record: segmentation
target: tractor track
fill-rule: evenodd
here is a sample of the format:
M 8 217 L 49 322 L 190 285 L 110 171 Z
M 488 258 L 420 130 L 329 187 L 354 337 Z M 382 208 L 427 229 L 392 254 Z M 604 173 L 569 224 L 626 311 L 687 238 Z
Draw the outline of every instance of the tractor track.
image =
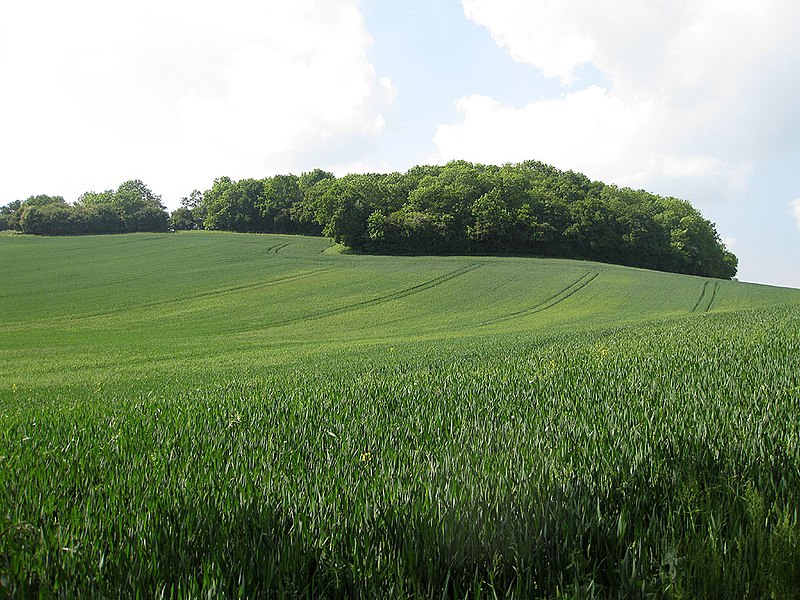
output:
M 710 311 L 716 299 L 717 292 L 719 287 L 719 282 L 714 282 L 712 286 L 712 281 L 707 280 L 704 284 L 699 297 L 695 304 L 689 313 L 695 313 L 700 312 L 705 313 Z M 709 287 L 711 287 L 711 290 L 709 294 Z
M 143 309 L 164 306 L 230 294 L 242 291 L 269 287 L 307 278 L 329 272 L 343 269 L 348 267 L 327 267 L 319 269 L 294 274 L 249 284 L 227 287 L 165 299 L 154 300 L 132 305 L 129 310 Z M 75 315 L 65 315 L 46 320 L 38 321 L 36 325 L 52 325 L 60 323 L 69 323 L 117 314 L 118 308 Z M 0 329 L 12 329 L 23 326 L 30 327 L 29 323 L 8 322 L 0 325 Z
M 590 283 L 599 275 L 601 271 L 589 271 L 553 295 L 531 307 L 481 322 L 479 325 L 488 325 L 523 317 L 538 313 L 557 305 L 571 297 Z
M 408 297 L 434 288 L 467 274 L 481 267 L 484 263 L 472 263 L 465 266 L 416 285 L 387 294 L 365 300 L 303 316 L 288 319 L 269 324 L 268 327 L 275 327 L 295 323 L 317 320 L 383 304 Z

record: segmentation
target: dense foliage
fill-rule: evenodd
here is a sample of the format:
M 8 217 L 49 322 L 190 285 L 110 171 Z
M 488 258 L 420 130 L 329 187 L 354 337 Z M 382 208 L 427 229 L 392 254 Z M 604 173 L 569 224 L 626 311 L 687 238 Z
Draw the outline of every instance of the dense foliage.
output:
M 16 201 L 0 208 L 0 230 L 16 229 L 26 233 L 42 235 L 63 235 L 168 231 L 170 226 L 169 215 L 159 196 L 155 195 L 145 184 L 138 180 L 123 182 L 116 190 L 84 193 L 74 205 L 67 203 L 63 197 L 42 195 L 31 197 L 23 201 Z
M 338 179 L 320 170 L 298 177 L 287 175 L 259 180 L 247 179 L 236 182 L 224 177 L 216 180 L 195 210 L 206 228 L 248 232 L 315 233 L 320 231 L 352 249 L 374 253 L 397 254 L 514 254 L 587 259 L 666 271 L 723 278 L 734 277 L 738 259 L 725 249 L 712 223 L 702 217 L 688 202 L 592 181 L 583 175 L 531 161 L 497 167 L 458 161 L 441 166 L 419 166 L 403 174 L 352 174 Z
M 282 598 L 795 598 L 800 587 L 800 370 L 800 291 L 675 275 L 586 262 L 507 257 L 404 257 L 324 253 L 331 243 L 318 237 L 198 233 L 71 238 L 0 237 L 0 263 L 14 285 L 4 291 L 0 328 L 0 598 Z
M 454 161 L 442 166 L 417 166 L 402 174 L 352 174 L 339 178 L 319 169 L 298 176 L 288 175 L 235 181 L 225 176 L 215 180 L 209 191 L 194 191 L 168 219 L 161 203 L 141 182 L 127 182 L 117 192 L 87 193 L 72 207 L 59 198 L 36 197 L 0 208 L 0 228 L 17 228 L 30 233 L 61 234 L 205 229 L 241 232 L 324 234 L 356 251 L 383 254 L 504 254 L 585 259 L 665 271 L 730 279 L 736 274 L 738 259 L 724 247 L 714 226 L 686 201 L 588 180 L 586 176 L 532 161 L 496 166 Z M 130 203 L 131 193 L 140 201 Z

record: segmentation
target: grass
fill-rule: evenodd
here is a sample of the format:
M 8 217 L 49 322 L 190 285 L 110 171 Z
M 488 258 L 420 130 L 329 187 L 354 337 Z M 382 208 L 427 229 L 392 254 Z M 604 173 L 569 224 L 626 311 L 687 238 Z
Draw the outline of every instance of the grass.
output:
M 41 239 L 18 235 L 0 240 L 4 286 L 0 304 L 0 594 L 25 597 L 93 596 L 190 597 L 536 597 L 792 598 L 800 587 L 800 419 L 800 292 L 582 262 L 488 257 L 368 257 L 326 252 L 328 241 L 313 238 L 194 233 Z

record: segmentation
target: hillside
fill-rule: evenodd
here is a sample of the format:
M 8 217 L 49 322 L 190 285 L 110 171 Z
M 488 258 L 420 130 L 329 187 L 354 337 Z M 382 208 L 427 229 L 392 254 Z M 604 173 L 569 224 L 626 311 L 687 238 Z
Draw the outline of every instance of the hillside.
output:
M 475 338 L 497 334 L 531 334 L 605 327 L 632 322 L 765 306 L 800 301 L 800 291 L 641 270 L 591 262 L 548 259 L 475 257 L 404 257 L 358 256 L 330 252 L 330 242 L 320 238 L 192 232 L 183 234 L 146 234 L 68 238 L 5 237 L 0 240 L 0 261 L 4 266 L 0 332 L 5 356 L 13 359 L 15 369 L 3 368 L 1 378 L 9 381 L 14 372 L 40 377 L 43 369 L 60 379 L 66 375 L 62 369 L 83 365 L 98 354 L 108 369 L 116 371 L 133 361 L 140 370 L 149 361 L 154 369 L 182 367 L 190 369 L 199 362 L 225 361 L 240 352 L 257 351 L 259 362 L 292 360 L 287 351 L 320 352 L 342 345 L 390 344 L 425 339 Z M 198 357 L 197 345 L 202 340 L 204 349 Z
M 800 442 L 800 291 L 585 262 L 549 259 L 473 257 L 396 257 L 349 255 L 321 238 L 203 232 L 56 238 L 0 236 L 0 523 L 0 597 L 603 598 L 791 598 L 800 587 Z

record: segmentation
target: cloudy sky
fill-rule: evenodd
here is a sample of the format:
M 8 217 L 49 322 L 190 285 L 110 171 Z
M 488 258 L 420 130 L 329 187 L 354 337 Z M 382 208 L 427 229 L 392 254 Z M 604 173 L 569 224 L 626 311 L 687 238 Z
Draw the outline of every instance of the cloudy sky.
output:
M 587 174 L 590 178 L 688 199 L 711 221 L 740 260 L 739 279 L 800 287 L 800 3 L 793 0 L 234 0 L 146 0 L 109 2 L 105 0 L 0 0 L 0 204 L 41 193 L 62 195 L 72 202 L 84 191 L 113 188 L 126 179 L 142 179 L 173 209 L 193 188 L 208 189 L 216 176 L 254 177 L 324 168 L 336 173 L 405 170 L 414 165 L 460 159 L 496 164 L 534 159 Z

